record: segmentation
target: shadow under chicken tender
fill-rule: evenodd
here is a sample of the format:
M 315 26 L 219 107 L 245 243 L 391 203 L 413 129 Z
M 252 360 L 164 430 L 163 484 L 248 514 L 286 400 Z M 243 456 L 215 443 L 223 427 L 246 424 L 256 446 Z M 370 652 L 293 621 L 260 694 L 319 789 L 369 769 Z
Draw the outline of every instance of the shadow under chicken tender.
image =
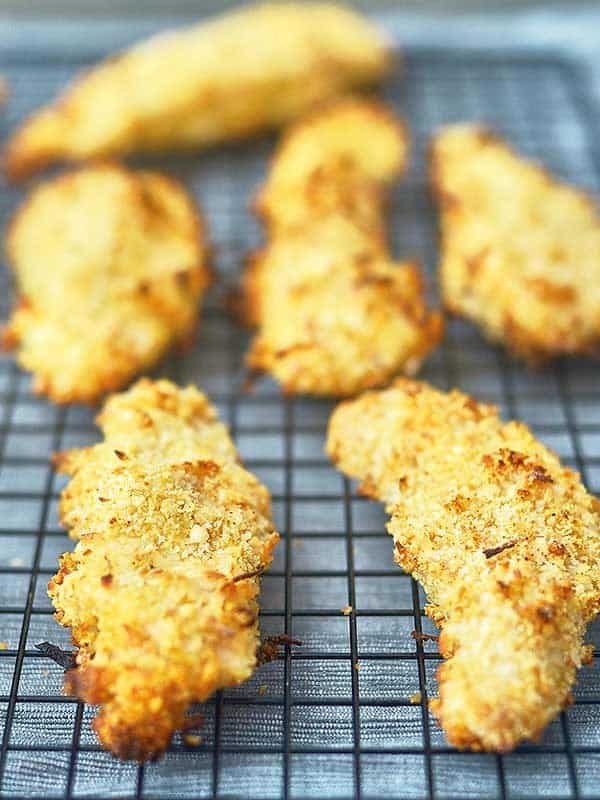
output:
M 269 565 L 278 537 L 271 520 L 268 490 L 239 464 L 235 447 L 205 396 L 192 387 L 179 389 L 167 380 L 154 383 L 144 378 L 126 393 L 110 397 L 98 419 L 105 436 L 103 443 L 57 456 L 59 469 L 73 477 L 60 498 L 61 521 L 79 541 L 73 553 L 63 554 L 59 571 L 48 585 L 58 621 L 72 629 L 73 641 L 78 646 L 77 667 L 66 674 L 66 688 L 86 702 L 102 705 L 93 725 L 103 745 L 121 758 L 143 761 L 159 755 L 168 745 L 174 731 L 185 725 L 185 712 L 192 703 L 204 700 L 218 689 L 246 681 L 255 668 L 258 639 L 258 574 Z
M 534 363 L 565 354 L 600 355 L 600 215 L 596 206 L 584 193 L 558 181 L 540 166 L 519 157 L 504 143 L 484 129 L 469 125 L 448 127 L 435 137 L 432 148 L 431 173 L 433 187 L 441 205 L 441 281 L 444 300 L 448 309 L 477 322 L 491 339 L 502 342 L 518 355 Z
M 480 404 L 456 390 L 446 394 L 419 382 L 400 379 L 390 388 L 340 405 L 331 418 L 327 446 L 330 456 L 343 472 L 362 481 L 361 491 L 386 503 L 397 562 L 422 583 L 430 599 L 425 611 L 441 628 L 440 651 L 447 660 L 438 670 L 439 697 L 430 704 L 452 744 L 460 748 L 504 752 L 512 749 L 523 740 L 538 738 L 546 725 L 569 703 L 577 668 L 591 657 L 591 647 L 582 644 L 586 625 L 600 610 L 600 502 L 585 491 L 576 473 L 562 466 L 557 456 L 536 440 L 526 426 L 517 422 L 502 423 L 494 406 Z
M 406 159 L 407 139 L 403 126 L 383 105 L 359 100 L 344 100 L 322 109 L 294 127 L 284 138 L 276 154 L 266 183 L 256 198 L 256 210 L 265 223 L 268 240 L 265 248 L 251 257 L 243 281 L 247 321 L 260 327 L 246 360 L 251 369 L 270 372 L 288 392 L 346 396 L 385 382 L 400 371 L 413 372 L 441 337 L 441 316 L 427 310 L 420 272 L 415 264 L 391 262 L 387 249 L 384 222 L 384 186 L 401 173 Z
M 18 363 L 34 373 L 34 390 L 58 402 L 95 402 L 104 393 L 122 387 L 138 373 L 158 360 L 172 344 L 189 342 L 197 324 L 200 300 L 209 280 L 203 226 L 194 203 L 180 185 L 156 172 L 132 172 L 115 165 L 104 164 L 83 168 L 38 186 L 12 221 L 7 238 L 7 249 L 20 298 L 4 333 L 4 345 L 17 348 Z
M 78 160 L 134 153 L 198 148 L 218 142 L 239 139 L 281 125 L 318 103 L 354 88 L 373 83 L 387 72 L 389 57 L 387 46 L 379 32 L 364 18 L 350 10 L 332 4 L 310 3 L 270 3 L 239 10 L 189 28 L 160 34 L 100 64 L 78 80 L 52 104 L 33 115 L 14 135 L 8 144 L 5 161 L 8 174 L 17 180 L 57 160 Z

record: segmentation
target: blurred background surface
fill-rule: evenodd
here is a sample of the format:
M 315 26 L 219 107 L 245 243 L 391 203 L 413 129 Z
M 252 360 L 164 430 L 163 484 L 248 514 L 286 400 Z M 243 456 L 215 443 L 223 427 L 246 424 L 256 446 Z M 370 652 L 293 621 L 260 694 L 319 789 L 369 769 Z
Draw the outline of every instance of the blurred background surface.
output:
M 89 15 L 144 14 L 166 13 L 177 14 L 198 14 L 213 13 L 241 5 L 248 4 L 247 0 L 187 0 L 171 0 L 167 3 L 162 0 L 74 0 L 0 0 L 0 12 L 7 12 L 23 15 L 39 15 L 51 16 L 58 13 L 77 13 Z M 363 10 L 374 11 L 383 9 L 432 11 L 448 14 L 478 10 L 482 15 L 492 10 L 503 9 L 517 10 L 527 8 L 562 8 L 569 11 L 599 9 L 600 3 L 560 0 L 488 0 L 484 2 L 480 0 L 351 0 L 347 4 Z
M 397 44 L 407 46 L 453 46 L 467 50 L 494 48 L 559 48 L 579 58 L 589 66 L 600 84 L 600 2 L 570 0 L 421 0 L 349 0 L 348 4 L 375 17 Z M 25 41 L 48 52 L 56 52 L 67 45 L 72 55 L 79 49 L 89 55 L 94 50 L 100 55 L 131 43 L 159 30 L 196 21 L 213 14 L 252 3 L 246 0 L 155 0 L 0 0 L 0 53 L 19 53 Z

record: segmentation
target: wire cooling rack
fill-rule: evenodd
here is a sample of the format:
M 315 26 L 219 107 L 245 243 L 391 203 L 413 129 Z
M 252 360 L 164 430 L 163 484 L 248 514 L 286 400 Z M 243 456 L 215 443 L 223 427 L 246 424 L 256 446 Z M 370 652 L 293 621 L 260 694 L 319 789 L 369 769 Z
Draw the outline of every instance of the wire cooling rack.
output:
M 118 762 L 99 748 L 90 726 L 93 710 L 61 694 L 62 670 L 33 648 L 45 639 L 68 647 L 68 633 L 54 622 L 45 589 L 61 552 L 72 546 L 57 522 L 56 504 L 62 483 L 47 462 L 52 451 L 96 441 L 91 412 L 79 407 L 58 408 L 30 394 L 30 381 L 7 357 L 0 361 L 0 641 L 0 713 L 5 722 L 0 752 L 0 796 L 8 798 L 134 797 L 347 798 L 600 798 L 600 629 L 596 626 L 594 665 L 580 672 L 575 705 L 547 728 L 542 741 L 506 756 L 459 753 L 449 747 L 427 708 L 427 699 L 436 693 L 435 671 L 440 659 L 434 643 L 414 641 L 410 631 L 434 631 L 423 612 L 424 597 L 415 582 L 392 564 L 392 543 L 385 533 L 381 507 L 360 497 L 323 456 L 324 433 L 331 405 L 316 400 L 283 398 L 267 379 L 250 395 L 240 392 L 247 335 L 229 320 L 220 302 L 223 286 L 216 286 L 210 297 L 194 352 L 167 362 L 158 374 L 202 385 L 228 421 L 245 462 L 272 489 L 276 521 L 283 535 L 273 568 L 263 580 L 262 625 L 264 632 L 285 632 L 301 639 L 304 646 L 259 669 L 247 685 L 220 693 L 204 707 L 203 744 L 189 749 L 178 735 L 163 760 L 143 767 Z M 408 53 L 405 72 L 387 85 L 386 96 L 409 120 L 414 140 L 412 170 L 392 194 L 390 228 L 395 253 L 420 258 L 431 275 L 436 261 L 434 212 L 426 189 L 425 152 L 428 135 L 442 123 L 483 118 L 526 154 L 541 159 L 559 174 L 598 194 L 600 175 L 596 143 L 600 129 L 577 66 L 552 54 L 535 55 L 418 50 Z M 600 489 L 600 371 L 598 363 L 567 361 L 534 374 L 484 342 L 475 327 L 451 320 L 444 345 L 429 361 L 422 376 L 442 387 L 456 386 L 500 405 L 506 415 L 522 418 L 568 463 L 581 471 L 591 491 Z M 247 200 L 263 178 L 272 143 L 264 141 L 201 155 L 158 162 L 193 188 L 208 218 L 222 282 L 234 284 L 245 252 L 259 242 L 260 232 L 246 211 Z M 2 124 L 8 129 L 61 86 L 84 63 L 28 48 L 12 54 L 1 68 L 11 83 L 11 101 Z M 2 186 L 0 202 L 6 216 L 18 200 L 16 191 Z M 6 269 L 0 283 L 3 316 L 10 305 Z

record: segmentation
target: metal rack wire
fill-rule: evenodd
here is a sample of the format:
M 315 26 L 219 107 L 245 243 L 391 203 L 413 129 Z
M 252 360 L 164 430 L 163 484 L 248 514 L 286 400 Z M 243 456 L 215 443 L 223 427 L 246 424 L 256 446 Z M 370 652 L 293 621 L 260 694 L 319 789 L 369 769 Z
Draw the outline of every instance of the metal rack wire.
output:
M 47 463 L 50 452 L 97 439 L 90 410 L 56 407 L 30 395 L 29 381 L 7 357 L 0 361 L 0 636 L 0 712 L 5 724 L 0 746 L 0 796 L 8 798 L 139 797 L 366 798 L 600 798 L 600 654 L 596 648 L 593 665 L 581 673 L 574 705 L 548 728 L 541 743 L 507 756 L 461 754 L 448 747 L 427 709 L 427 699 L 436 693 L 435 672 L 439 659 L 434 643 L 412 639 L 411 630 L 434 632 L 423 611 L 424 597 L 415 582 L 392 565 L 392 544 L 384 532 L 381 507 L 360 498 L 327 461 L 322 451 L 329 403 L 281 397 L 275 385 L 264 380 L 252 395 L 241 393 L 242 359 L 249 338 L 224 314 L 218 286 L 210 299 L 197 345 L 190 355 L 167 362 L 159 372 L 181 382 L 196 381 L 208 392 L 228 421 L 246 463 L 273 491 L 275 516 L 284 537 L 272 570 L 264 579 L 262 626 L 266 632 L 285 632 L 304 640 L 303 647 L 260 669 L 244 687 L 222 692 L 204 707 L 203 744 L 189 749 L 178 736 L 162 761 L 142 767 L 117 762 L 99 748 L 89 725 L 94 711 L 61 694 L 62 672 L 33 647 L 44 639 L 67 645 L 69 635 L 54 622 L 44 588 L 60 552 L 71 545 L 57 523 L 56 502 L 62 483 Z M 386 97 L 409 118 L 414 138 L 413 168 L 392 197 L 390 227 L 395 252 L 419 257 L 432 275 L 435 264 L 435 219 L 426 188 L 424 152 L 428 135 L 440 124 L 471 118 L 486 120 L 525 153 L 540 158 L 557 173 L 597 193 L 600 186 L 600 162 L 595 145 L 600 127 L 577 66 L 552 54 L 465 53 L 416 50 L 408 54 L 405 75 L 388 84 Z M 422 376 L 443 387 L 456 385 L 502 407 L 507 415 L 522 418 L 570 464 L 580 470 L 591 490 L 600 490 L 600 371 L 597 364 L 567 361 L 534 374 L 485 343 L 473 326 L 453 320 L 443 346 L 430 360 Z M 244 253 L 258 241 L 259 231 L 246 212 L 246 201 L 262 178 L 271 143 L 261 142 L 186 159 L 170 158 L 159 163 L 192 185 L 207 215 L 218 251 L 217 265 L 225 281 L 234 282 Z M 23 50 L 2 66 L 13 88 L 6 128 L 55 91 L 82 64 Z M 17 193 L 3 186 L 0 199 L 4 216 L 15 206 Z M 5 270 L 0 277 L 2 315 L 10 303 Z

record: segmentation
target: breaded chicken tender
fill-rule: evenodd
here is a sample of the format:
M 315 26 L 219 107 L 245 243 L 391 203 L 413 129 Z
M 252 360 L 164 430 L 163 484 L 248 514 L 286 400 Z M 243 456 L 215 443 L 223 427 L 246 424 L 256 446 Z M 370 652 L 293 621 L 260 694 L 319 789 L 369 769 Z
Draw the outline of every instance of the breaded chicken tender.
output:
M 291 130 L 284 138 L 276 154 L 268 178 L 256 201 L 257 212 L 264 222 L 268 240 L 264 249 L 252 256 L 244 277 L 244 295 L 247 320 L 260 328 L 246 360 L 251 370 L 271 372 L 287 392 L 345 396 L 384 383 L 400 371 L 413 372 L 441 336 L 441 318 L 427 310 L 420 272 L 415 264 L 392 262 L 387 250 L 384 226 L 384 187 L 402 172 L 407 156 L 407 137 L 403 126 L 383 105 L 359 100 L 343 100 L 310 116 Z
M 219 142 L 240 139 L 266 129 L 278 127 L 315 105 L 347 91 L 377 82 L 387 72 L 390 59 L 387 45 L 379 32 L 367 20 L 349 9 L 326 3 L 268 3 L 236 11 L 189 28 L 157 35 L 102 63 L 69 87 L 55 102 L 33 115 L 14 135 L 6 151 L 6 170 L 13 179 L 19 179 L 57 160 L 78 160 L 134 153 L 197 149 Z
M 18 348 L 17 362 L 34 373 L 34 390 L 58 402 L 95 402 L 103 393 L 120 388 L 141 371 L 155 362 L 175 343 L 185 344 L 192 337 L 197 323 L 200 299 L 209 280 L 203 225 L 193 201 L 179 184 L 156 172 L 132 172 L 115 165 L 90 166 L 37 186 L 11 223 L 7 239 L 7 251 L 14 273 L 20 298 L 3 336 L 5 346 Z
M 443 130 L 433 141 L 431 170 L 433 186 L 441 207 L 441 281 L 444 300 L 448 309 L 478 323 L 490 339 L 503 343 L 516 354 L 533 363 L 565 354 L 600 355 L 600 214 L 593 202 L 580 191 L 558 181 L 542 168 L 521 158 L 490 132 L 472 125 L 458 125 Z
M 439 698 L 431 701 L 431 708 L 445 730 L 450 743 L 460 748 L 503 752 L 511 750 L 523 740 L 538 738 L 546 725 L 569 703 L 577 668 L 591 657 L 591 647 L 582 645 L 586 625 L 600 610 L 600 502 L 585 491 L 576 473 L 562 466 L 557 456 L 536 440 L 526 426 L 517 422 L 502 423 L 494 406 L 481 404 L 456 390 L 446 394 L 422 383 L 399 379 L 389 390 L 367 393 L 354 401 L 341 404 L 330 419 L 327 452 L 344 473 L 362 481 L 362 492 L 385 502 L 391 517 L 388 528 L 394 539 L 396 561 L 422 583 L 431 601 L 426 613 L 441 627 L 440 651 L 447 660 L 438 670 Z
M 235 447 L 206 397 L 193 387 L 179 389 L 170 382 L 141 379 L 130 391 L 110 397 L 98 419 L 105 441 L 92 447 L 63 453 L 57 459 L 60 470 L 73 478 L 62 494 L 60 506 L 61 521 L 79 541 L 73 553 L 63 554 L 59 571 L 48 585 L 59 623 L 70 628 L 78 649 L 77 666 L 66 674 L 66 688 L 86 702 L 102 706 L 93 726 L 102 744 L 120 758 L 142 761 L 160 754 L 167 747 L 174 731 L 185 725 L 185 713 L 191 703 L 205 700 L 216 690 L 246 681 L 256 667 L 259 573 L 269 565 L 278 536 L 271 520 L 269 491 L 239 464 Z

